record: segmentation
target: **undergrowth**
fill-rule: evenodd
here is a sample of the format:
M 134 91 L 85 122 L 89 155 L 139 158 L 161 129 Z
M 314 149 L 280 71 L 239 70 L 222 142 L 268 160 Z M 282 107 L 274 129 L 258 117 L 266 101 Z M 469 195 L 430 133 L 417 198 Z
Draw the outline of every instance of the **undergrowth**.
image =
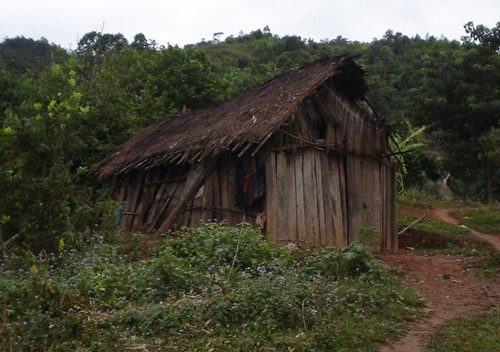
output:
M 499 332 L 500 320 L 500 312 L 496 310 L 488 314 L 470 318 L 461 318 L 440 327 L 436 333 L 434 333 L 427 345 L 425 352 L 497 352 L 500 345 L 500 336 Z
M 207 224 L 197 229 L 186 229 L 151 248 L 148 258 L 140 257 L 137 246 L 122 243 L 118 238 L 95 238 L 84 246 L 84 250 L 34 256 L 28 252 L 12 255 L 1 263 L 0 298 L 2 317 L 0 324 L 0 351 L 112 351 L 135 350 L 198 351 L 376 351 L 380 343 L 399 334 L 404 323 L 419 315 L 422 304 L 413 293 L 393 280 L 361 244 L 355 243 L 342 250 L 328 249 L 293 251 L 269 246 L 260 233 L 246 225 L 231 227 L 214 224 Z
M 406 191 L 398 194 L 397 198 L 397 202 L 398 206 L 402 208 L 423 210 L 435 208 L 460 208 L 466 206 L 463 202 L 444 198 L 441 196 L 433 194 L 413 188 L 404 190 Z

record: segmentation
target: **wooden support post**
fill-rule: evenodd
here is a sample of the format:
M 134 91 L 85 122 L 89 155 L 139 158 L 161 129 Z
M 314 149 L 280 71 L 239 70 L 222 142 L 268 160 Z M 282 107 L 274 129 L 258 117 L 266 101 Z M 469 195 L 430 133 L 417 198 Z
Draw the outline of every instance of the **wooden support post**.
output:
M 199 190 L 213 170 L 218 160 L 214 159 L 203 163 L 194 164 L 192 165 L 187 178 L 184 191 L 178 202 L 169 214 L 156 233 L 166 232 L 168 229 L 172 228 L 176 221 L 185 209 L 188 203 Z
M 391 228 L 391 237 L 392 235 L 391 244 L 391 249 L 393 253 L 397 253 L 399 248 L 397 229 L 397 217 L 396 198 L 397 192 L 396 171 L 396 167 L 392 167 L 390 175 L 391 175 L 392 191 L 391 197 L 392 195 L 391 202 L 391 221 L 392 219 Z

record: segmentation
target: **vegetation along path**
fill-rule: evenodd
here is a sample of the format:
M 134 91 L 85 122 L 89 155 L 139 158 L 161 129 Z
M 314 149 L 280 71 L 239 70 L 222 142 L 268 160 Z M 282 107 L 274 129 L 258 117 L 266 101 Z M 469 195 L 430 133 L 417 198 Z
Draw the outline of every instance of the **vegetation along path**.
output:
M 472 271 L 471 266 L 478 258 L 420 254 L 404 251 L 398 254 L 386 254 L 380 255 L 380 259 L 386 264 L 396 267 L 402 280 L 412 287 L 428 304 L 428 315 L 411 326 L 407 334 L 402 339 L 382 348 L 380 352 L 392 352 L 399 351 L 410 352 L 423 351 L 426 341 L 435 330 L 441 325 L 457 318 L 477 315 L 483 313 L 489 308 L 500 305 L 500 282 L 496 280 L 488 280 L 475 276 Z M 428 216 L 443 221 L 457 224 L 459 222 L 451 216 L 453 210 L 447 209 L 433 209 Z M 471 230 L 471 236 L 489 243 L 491 247 L 499 251 L 499 237 L 489 236 Z

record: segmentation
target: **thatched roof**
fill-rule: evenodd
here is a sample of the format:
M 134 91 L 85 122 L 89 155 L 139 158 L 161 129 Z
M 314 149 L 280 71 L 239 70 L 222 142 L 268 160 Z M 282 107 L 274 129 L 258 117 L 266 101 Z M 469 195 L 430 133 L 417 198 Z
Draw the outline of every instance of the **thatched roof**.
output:
M 338 58 L 321 59 L 302 69 L 285 74 L 239 95 L 232 99 L 215 107 L 167 118 L 141 131 L 124 143 L 112 154 L 100 162 L 91 172 L 102 178 L 123 173 L 135 169 L 147 169 L 168 163 L 196 162 L 215 157 L 224 151 L 229 150 L 240 155 L 252 151 L 278 130 L 281 125 L 300 108 L 300 104 L 323 84 L 329 84 L 348 98 L 355 100 L 363 97 L 366 91 L 366 84 L 363 70 L 349 57 L 343 56 Z

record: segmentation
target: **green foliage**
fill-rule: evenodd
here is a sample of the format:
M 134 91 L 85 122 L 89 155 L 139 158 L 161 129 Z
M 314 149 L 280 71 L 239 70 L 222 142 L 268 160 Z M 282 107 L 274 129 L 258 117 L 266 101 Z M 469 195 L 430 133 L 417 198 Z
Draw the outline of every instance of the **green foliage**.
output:
M 499 193 L 499 176 L 494 163 L 498 108 L 498 55 L 471 42 L 464 46 L 444 39 L 411 37 L 389 31 L 381 38 L 366 44 L 340 37 L 314 42 L 295 35 L 279 37 L 267 27 L 245 34 L 202 42 L 184 47 L 162 47 L 139 33 L 130 44 L 122 34 L 91 32 L 83 36 L 74 52 L 67 53 L 44 40 L 38 41 L 22 38 L 6 39 L 0 45 L 0 191 L 7 196 L 0 199 L 0 216 L 9 216 L 12 220 L 2 228 L 6 237 L 22 232 L 28 246 L 35 239 L 34 250 L 52 247 L 67 235 L 95 225 L 95 203 L 101 193 L 93 180 L 81 184 L 84 172 L 140 129 L 167 116 L 191 109 L 205 108 L 264 82 L 288 70 L 300 67 L 320 57 L 344 54 L 359 55 L 358 61 L 367 72 L 371 102 L 403 142 L 423 125 L 430 126 L 420 136 L 426 147 L 405 154 L 406 186 L 425 187 L 428 179 L 435 180 L 445 171 L 452 173 L 454 190 L 465 198 L 469 197 L 493 199 Z M 497 31 L 474 25 L 467 27 L 479 42 L 486 43 Z M 37 194 L 51 201 L 41 202 Z M 73 219 L 78 219 L 78 227 L 73 225 Z M 54 210 L 46 210 L 49 203 Z
M 72 250 L 53 255 L 14 254 L 0 264 L 0 302 L 7 312 L 0 324 L 0 350 L 56 350 L 60 351 L 87 350 L 124 350 L 141 346 L 148 349 L 167 350 L 244 350 L 287 351 L 291 348 L 314 351 L 335 350 L 376 351 L 380 343 L 400 332 L 401 324 L 418 316 L 421 303 L 413 294 L 392 279 L 361 244 L 356 243 L 342 250 L 326 249 L 305 252 L 269 247 L 259 232 L 245 225 L 235 228 L 207 223 L 198 230 L 183 230 L 183 236 L 169 238 L 161 242 L 148 258 L 135 256 L 134 243 L 115 235 L 93 235 L 81 252 Z M 140 235 L 131 239 L 138 242 Z
M 77 157 L 81 140 L 74 132 L 80 121 L 85 118 L 87 109 L 80 104 L 81 93 L 74 89 L 75 72 L 58 65 L 54 65 L 45 71 L 41 78 L 32 85 L 32 92 L 42 100 L 20 109 L 18 114 L 9 113 L 3 124 L 0 157 L 3 167 L 0 173 L 1 187 L 5 196 L 0 201 L 0 209 L 3 214 L 10 216 L 12 229 L 21 234 L 23 238 L 35 250 L 47 249 L 54 252 L 60 237 L 70 228 L 70 220 L 72 195 L 75 191 L 71 171 Z
M 417 209 L 422 210 L 440 207 L 445 208 L 459 208 L 464 207 L 464 203 L 460 201 L 456 201 L 445 199 L 434 192 L 428 192 L 419 188 L 413 187 L 405 189 L 402 193 L 398 194 L 397 199 L 397 203 L 400 208 Z
M 396 180 L 399 191 L 403 192 L 405 188 L 403 183 L 404 177 L 408 172 L 405 161 L 405 154 L 408 153 L 413 152 L 418 149 L 424 147 L 422 143 L 415 142 L 415 140 L 419 135 L 425 131 L 426 127 L 424 126 L 415 131 L 412 131 L 409 137 L 403 138 L 397 133 L 389 140 L 390 148 L 396 155 L 392 156 L 392 161 L 398 163 L 399 167 L 396 173 Z
M 455 182 L 453 190 L 464 198 L 473 196 L 477 199 L 488 197 L 493 198 L 489 189 L 492 181 L 488 163 L 478 157 L 483 151 L 480 138 L 491 129 L 498 127 L 498 111 L 500 104 L 500 91 L 496 83 L 499 79 L 500 65 L 500 56 L 477 46 L 464 46 L 457 50 L 450 50 L 439 52 L 434 60 L 428 62 L 422 70 L 424 78 L 417 101 L 417 115 L 416 122 L 420 124 L 428 124 L 432 139 L 436 142 L 444 154 L 444 166 L 460 184 Z
M 428 153 L 421 149 L 416 149 L 404 155 L 404 160 L 406 171 L 403 177 L 403 184 L 406 190 L 417 187 L 423 189 L 428 185 L 438 181 L 445 173 L 443 168 L 441 159 Z
M 477 351 L 492 352 L 497 351 L 500 344 L 500 336 L 498 333 L 498 328 L 500 325 L 500 313 L 494 310 L 488 314 L 470 318 L 460 318 L 439 328 L 428 343 L 425 350 L 427 352 L 452 352 L 473 352 Z
M 269 261 L 273 256 L 274 250 L 267 242 L 263 241 L 262 235 L 256 230 L 252 229 L 249 224 L 241 224 L 237 227 L 228 227 L 213 223 L 208 223 L 201 227 L 195 228 L 186 228 L 176 234 L 177 238 L 171 239 L 167 239 L 166 245 L 174 250 L 177 257 L 186 258 L 195 258 L 198 262 L 190 261 L 200 269 L 208 269 L 215 266 L 254 270 L 258 267 Z
M 492 28 L 488 28 L 483 25 L 479 25 L 475 26 L 473 22 L 469 22 L 464 25 L 465 30 L 469 37 L 463 37 L 462 40 L 467 43 L 477 42 L 494 52 L 500 51 L 500 22 L 497 22 L 496 26 Z
M 32 70 L 38 72 L 42 72 L 45 68 L 54 64 L 62 63 L 68 56 L 67 52 L 63 49 L 53 44 L 50 44 L 44 37 L 39 40 L 35 40 L 21 36 L 13 38 L 3 38 L 3 42 L 0 45 L 0 66 L 5 65 L 6 69 L 18 76 Z
M 373 250 L 379 250 L 381 247 L 380 237 L 380 233 L 379 230 L 372 226 L 373 227 L 360 227 L 359 232 L 359 236 L 361 244 L 362 243 L 369 248 Z
M 455 216 L 459 219 L 461 223 L 470 228 L 480 232 L 491 234 L 496 234 L 500 235 L 500 212 L 496 209 L 492 209 L 482 208 L 480 209 L 464 209 L 454 212 L 454 216 Z

